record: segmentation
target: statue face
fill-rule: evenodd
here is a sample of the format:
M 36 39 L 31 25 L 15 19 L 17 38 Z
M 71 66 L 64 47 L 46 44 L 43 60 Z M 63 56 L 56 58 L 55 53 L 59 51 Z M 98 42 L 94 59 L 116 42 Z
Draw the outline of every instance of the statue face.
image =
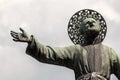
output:
M 86 18 L 88 19 L 85 19 L 81 25 L 81 33 L 84 34 L 91 35 L 99 33 L 100 29 L 101 28 L 99 24 L 95 19 L 91 18 Z

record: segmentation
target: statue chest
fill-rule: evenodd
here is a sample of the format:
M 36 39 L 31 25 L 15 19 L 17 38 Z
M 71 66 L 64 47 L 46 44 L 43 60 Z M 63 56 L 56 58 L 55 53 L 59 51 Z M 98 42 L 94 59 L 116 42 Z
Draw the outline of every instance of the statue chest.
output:
M 83 75 L 88 73 L 97 72 L 100 74 L 102 74 L 102 76 L 109 77 L 109 71 L 110 73 L 109 68 L 110 68 L 109 57 L 107 53 L 107 50 L 106 52 L 102 45 L 91 45 L 89 46 L 84 47 L 84 48 L 80 54 L 78 54 L 76 60 L 77 60 L 76 63 L 77 72 L 76 72 L 78 76 Z

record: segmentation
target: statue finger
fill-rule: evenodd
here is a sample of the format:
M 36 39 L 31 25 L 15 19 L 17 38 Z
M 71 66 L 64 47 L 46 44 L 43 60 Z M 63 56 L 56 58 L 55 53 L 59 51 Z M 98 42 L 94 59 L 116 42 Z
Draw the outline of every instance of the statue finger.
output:
M 20 32 L 21 30 L 23 34 L 25 37 L 28 37 L 27 32 L 26 34 L 26 30 L 25 32 L 22 28 L 20 28 Z
M 21 41 L 17 39 L 14 39 L 12 40 L 16 42 Z
M 24 32 L 24 31 L 21 27 L 20 29 L 19 27 L 20 31 L 22 31 L 23 34 Z
M 18 33 L 13 31 L 11 31 L 11 36 L 17 38 L 18 37 Z
M 13 34 L 19 34 L 17 32 L 13 31 L 9 32 Z
M 18 42 L 29 42 L 25 40 L 13 39 L 13 41 Z
M 17 39 L 18 39 L 18 33 L 11 32 L 11 36 Z

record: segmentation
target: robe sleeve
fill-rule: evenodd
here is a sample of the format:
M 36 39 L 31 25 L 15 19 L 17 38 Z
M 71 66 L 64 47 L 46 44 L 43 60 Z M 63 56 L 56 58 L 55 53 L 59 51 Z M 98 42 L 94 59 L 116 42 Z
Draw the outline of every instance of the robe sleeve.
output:
M 67 67 L 71 69 L 73 69 L 74 65 L 74 55 L 79 52 L 80 48 L 80 45 L 75 45 L 67 47 L 53 47 L 42 45 L 41 43 L 37 42 L 37 41 L 33 36 L 32 41 L 32 42 L 28 44 L 26 51 L 27 54 L 33 57 L 39 61 L 45 63 L 58 65 Z
M 120 80 L 120 58 L 115 51 L 111 48 L 111 61 L 112 69 L 112 73 L 114 73 L 119 80 Z

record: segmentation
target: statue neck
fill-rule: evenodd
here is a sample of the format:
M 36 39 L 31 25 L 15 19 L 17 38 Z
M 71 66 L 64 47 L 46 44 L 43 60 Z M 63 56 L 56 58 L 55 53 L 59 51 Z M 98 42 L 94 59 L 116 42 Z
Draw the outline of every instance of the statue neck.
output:
M 88 35 L 86 36 L 85 37 L 85 41 L 86 39 L 85 43 L 88 45 L 94 45 L 96 42 L 96 37 L 98 36 L 94 35 Z

